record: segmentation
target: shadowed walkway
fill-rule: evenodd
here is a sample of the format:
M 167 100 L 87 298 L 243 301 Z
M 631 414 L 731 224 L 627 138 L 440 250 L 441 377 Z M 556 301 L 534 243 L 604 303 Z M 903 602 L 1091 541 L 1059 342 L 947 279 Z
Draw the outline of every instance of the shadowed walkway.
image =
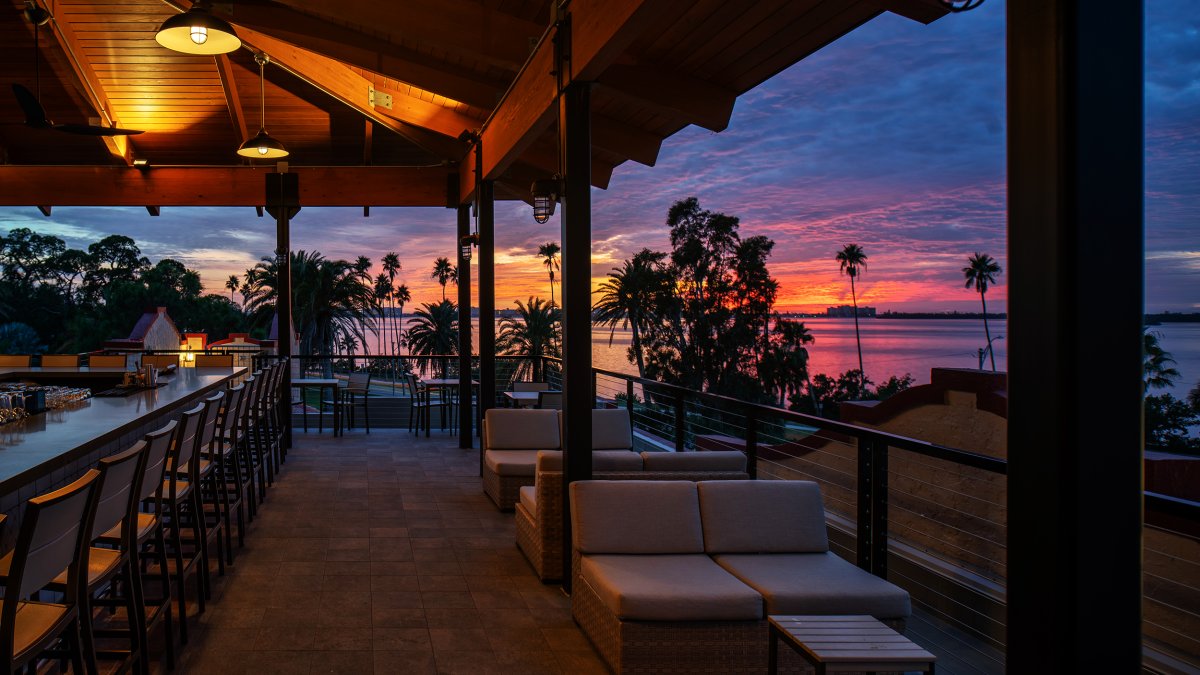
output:
M 515 545 L 513 517 L 497 512 L 481 491 L 477 450 L 459 450 L 456 438 L 417 439 L 404 431 L 380 430 L 366 436 L 359 429 L 341 438 L 296 432 L 295 446 L 255 520 L 228 576 L 216 580 L 213 603 L 194 626 L 198 629 L 180 657 L 182 673 L 566 673 L 579 674 L 608 672 L 570 618 L 569 601 L 556 586 L 541 585 Z

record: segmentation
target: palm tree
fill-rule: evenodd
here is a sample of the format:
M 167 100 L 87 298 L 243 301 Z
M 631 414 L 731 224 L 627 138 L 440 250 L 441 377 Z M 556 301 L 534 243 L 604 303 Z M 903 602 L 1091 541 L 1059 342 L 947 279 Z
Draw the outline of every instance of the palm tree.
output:
M 381 272 L 375 278 L 373 288 L 373 294 L 380 308 L 380 318 L 381 324 L 380 329 L 377 333 L 377 348 L 380 355 L 384 354 L 383 343 L 387 338 L 386 334 L 387 332 L 386 323 L 384 319 L 383 307 L 392 296 L 393 290 L 386 273 Z
M 522 361 L 515 375 L 519 379 L 529 372 L 532 364 L 532 380 L 540 380 L 540 364 L 543 356 L 560 356 L 557 339 L 560 329 L 561 312 L 552 304 L 547 304 L 540 298 L 530 297 L 526 304 L 516 300 L 516 316 L 506 316 L 500 319 L 496 342 L 497 353 L 527 357 L 529 361 Z
M 966 281 L 965 288 L 973 288 L 980 294 L 983 313 L 983 318 L 987 348 L 993 373 L 996 369 L 988 321 L 985 296 L 989 284 L 994 284 L 996 275 L 1001 272 L 1001 268 L 991 256 L 977 252 L 969 258 L 967 267 L 961 268 Z
M 404 305 L 411 301 L 411 293 L 408 287 L 403 283 L 393 289 L 392 296 L 399 307 L 398 324 L 401 330 L 403 329 L 404 313 Z M 399 349 L 401 342 L 398 338 L 397 343 L 397 353 L 399 353 Z
M 1181 376 L 1178 370 L 1172 366 L 1177 362 L 1159 343 L 1160 334 L 1147 330 L 1143 334 L 1144 368 L 1144 389 L 1147 393 L 1150 389 L 1166 389 L 1172 387 Z
M 839 262 L 841 272 L 849 276 L 852 288 L 852 301 L 854 309 L 856 340 L 860 374 L 859 391 L 860 397 L 865 387 L 865 372 L 863 365 L 856 295 L 855 280 L 859 273 L 866 268 L 867 256 L 860 245 L 851 243 L 844 245 L 843 249 L 836 254 L 835 260 Z
M 422 307 L 414 311 L 413 326 L 406 331 L 405 338 L 411 354 L 428 356 L 457 354 L 458 344 L 458 310 L 456 304 L 446 299 L 439 303 L 424 303 Z M 440 363 L 442 374 L 446 372 L 446 360 L 441 358 Z
M 240 278 L 236 275 L 230 275 L 224 285 L 224 287 L 230 291 L 231 295 L 231 301 L 237 302 L 236 301 L 234 294 L 241 286 Z
M 430 278 L 437 280 L 442 288 L 442 301 L 446 300 L 445 294 L 447 285 L 452 279 L 457 280 L 457 272 L 455 268 L 446 257 L 438 257 L 435 262 Z
M 363 282 L 361 276 L 348 261 L 325 259 L 320 253 L 301 251 L 291 252 L 293 303 L 293 321 L 301 340 L 301 353 L 333 354 L 341 336 L 352 335 L 362 342 L 364 328 L 372 325 L 379 306 L 372 292 Z M 255 325 L 268 326 L 275 313 L 278 276 L 275 257 L 266 257 L 248 272 L 250 286 L 247 305 Z
M 381 262 L 384 271 L 387 275 L 389 286 L 389 290 L 393 288 L 397 273 L 401 270 L 402 266 L 401 262 L 396 252 L 389 252 L 382 257 Z M 401 327 L 397 326 L 393 322 L 393 334 L 395 339 L 390 344 L 393 355 L 398 354 L 398 347 L 400 340 L 400 333 Z M 389 298 L 394 297 L 394 291 L 389 291 Z M 394 308 L 394 305 L 389 304 L 389 308 Z
M 802 390 L 800 383 L 806 383 L 811 396 L 812 392 L 807 365 L 809 355 L 805 345 L 815 343 L 815 338 L 803 322 L 785 319 L 776 313 L 772 316 L 774 323 L 769 348 L 762 358 L 759 369 L 759 378 L 767 389 L 777 395 L 777 400 L 780 407 L 785 407 L 790 396 L 798 394 Z
M 631 347 L 640 378 L 646 376 L 642 340 L 643 332 L 653 320 L 659 294 L 666 288 L 661 264 L 666 255 L 644 249 L 630 260 L 626 260 L 621 268 L 613 268 L 608 275 L 608 279 L 600 285 L 596 291 L 600 296 L 593 306 L 593 324 L 610 327 L 610 347 L 618 325 L 632 331 Z
M 554 294 L 555 272 L 560 269 L 560 265 L 558 255 L 561 249 L 559 245 L 555 242 L 547 242 L 539 246 L 537 256 L 543 258 L 543 264 L 546 268 L 548 272 L 550 283 L 550 305 L 555 305 Z

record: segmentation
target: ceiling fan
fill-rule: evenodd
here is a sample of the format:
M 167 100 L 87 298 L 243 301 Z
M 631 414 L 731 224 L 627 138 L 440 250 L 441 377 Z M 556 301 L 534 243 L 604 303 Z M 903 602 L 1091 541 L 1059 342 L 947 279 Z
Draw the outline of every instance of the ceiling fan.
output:
M 25 125 L 39 129 L 48 129 L 71 134 L 95 136 L 115 136 L 140 134 L 144 131 L 87 124 L 57 124 L 48 119 L 44 108 L 40 102 L 40 27 L 52 18 L 49 12 L 31 1 L 27 1 L 23 14 L 35 26 L 35 80 L 38 94 L 36 95 L 24 86 L 13 82 L 12 87 L 15 96 L 26 117 Z

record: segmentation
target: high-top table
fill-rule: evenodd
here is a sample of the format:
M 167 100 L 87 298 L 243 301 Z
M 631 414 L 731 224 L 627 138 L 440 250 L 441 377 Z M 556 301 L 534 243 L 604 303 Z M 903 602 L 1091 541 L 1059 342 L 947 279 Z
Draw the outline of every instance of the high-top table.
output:
M 0 426 L 0 512 L 10 517 L 3 540 L 8 543 L 18 527 L 20 507 L 30 498 L 69 483 L 103 457 L 126 448 L 211 392 L 224 388 L 233 380 L 244 375 L 247 369 L 240 368 L 180 368 L 173 373 L 160 375 L 160 386 L 119 397 L 94 397 Z M 42 384 L 92 385 L 93 390 L 106 389 L 120 383 L 125 368 L 0 368 L 0 380 L 29 380 Z

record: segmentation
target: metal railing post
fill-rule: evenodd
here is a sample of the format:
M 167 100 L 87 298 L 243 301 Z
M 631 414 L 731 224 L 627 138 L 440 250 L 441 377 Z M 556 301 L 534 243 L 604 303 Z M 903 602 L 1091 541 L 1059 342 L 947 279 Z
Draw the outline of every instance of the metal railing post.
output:
M 758 439 L 758 422 L 755 410 L 752 408 L 746 412 L 746 428 L 745 451 L 747 459 L 747 471 L 750 479 L 757 479 Z
M 675 396 L 675 448 L 676 452 L 683 452 L 685 448 L 686 431 L 685 426 L 686 422 L 684 394 L 678 391 Z
M 626 384 L 627 404 L 626 406 L 632 416 L 634 408 L 634 383 L 632 379 L 627 379 Z
M 869 437 L 859 437 L 858 442 L 858 507 L 857 530 L 857 564 L 861 568 L 883 578 L 887 577 L 887 542 L 888 538 L 887 517 L 887 470 L 888 448 L 885 442 Z

